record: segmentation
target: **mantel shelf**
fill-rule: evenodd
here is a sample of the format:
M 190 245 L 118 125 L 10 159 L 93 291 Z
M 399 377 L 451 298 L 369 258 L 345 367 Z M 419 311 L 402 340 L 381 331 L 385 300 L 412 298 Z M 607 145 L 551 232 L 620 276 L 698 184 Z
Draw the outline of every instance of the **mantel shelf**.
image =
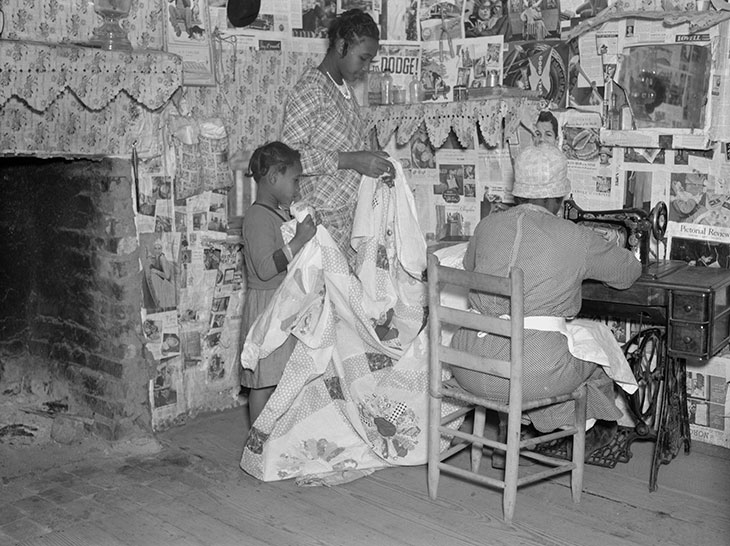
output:
M 182 84 L 182 60 L 179 56 L 156 50 L 110 51 L 70 44 L 46 43 L 26 41 L 0 40 L 0 108 L 4 107 L 9 100 L 14 97 L 24 102 L 28 107 L 37 112 L 45 112 L 65 91 L 71 91 L 76 99 L 87 109 L 97 111 L 103 109 L 123 91 L 139 103 L 153 111 L 162 107 Z
M 469 148 L 473 146 L 474 128 L 477 124 L 486 145 L 500 146 L 505 139 L 515 132 L 521 123 L 531 127 L 544 103 L 537 92 L 506 88 L 494 88 L 491 94 L 478 99 L 456 102 L 428 102 L 412 104 L 364 107 L 362 111 L 369 128 L 376 130 L 378 141 L 384 147 L 396 130 L 396 142 L 400 145 L 406 144 L 418 129 L 424 122 L 431 142 L 437 148 L 443 144 L 452 129 L 463 147 Z

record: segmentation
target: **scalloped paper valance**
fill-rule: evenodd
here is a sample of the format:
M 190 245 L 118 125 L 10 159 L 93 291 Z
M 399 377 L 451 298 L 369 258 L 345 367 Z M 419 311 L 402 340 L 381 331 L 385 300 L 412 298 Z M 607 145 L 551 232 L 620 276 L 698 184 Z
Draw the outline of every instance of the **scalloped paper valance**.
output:
M 134 51 L 109 51 L 73 45 L 20 41 L 0 40 L 0 107 L 4 106 L 12 97 L 16 97 L 38 112 L 44 112 L 68 89 L 83 106 L 94 111 L 103 109 L 123 91 L 148 109 L 155 110 L 163 106 L 182 84 L 182 60 L 179 56 L 159 51 L 148 50 Z
M 473 144 L 474 127 L 477 123 L 483 139 L 490 146 L 501 146 L 503 139 L 513 135 L 522 122 L 530 128 L 534 123 L 543 103 L 541 99 L 535 94 L 523 92 L 521 96 L 496 96 L 460 102 L 442 103 L 428 103 L 382 106 L 363 108 L 363 115 L 368 124 L 368 129 L 376 129 L 378 142 L 381 147 L 385 146 L 395 131 L 398 145 L 405 145 L 417 130 L 421 123 L 425 123 L 429 138 L 435 148 L 442 146 L 452 129 L 463 147 L 471 148 Z M 520 91 L 509 91 L 519 95 Z

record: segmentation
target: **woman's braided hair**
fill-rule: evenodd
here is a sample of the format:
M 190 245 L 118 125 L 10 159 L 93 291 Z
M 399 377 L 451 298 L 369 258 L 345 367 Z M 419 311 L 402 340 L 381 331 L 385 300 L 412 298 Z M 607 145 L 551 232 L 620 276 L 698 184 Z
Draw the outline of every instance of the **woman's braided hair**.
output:
M 284 172 L 287 168 L 297 164 L 300 160 L 300 153 L 282 142 L 274 141 L 265 144 L 256 149 L 253 153 L 249 162 L 249 166 L 245 176 L 254 178 L 257 183 L 273 169 L 276 172 Z
M 379 41 L 380 37 L 379 30 L 375 22 L 369 14 L 359 9 L 352 9 L 342 13 L 333 20 L 328 29 L 329 49 L 333 49 L 337 39 L 342 38 L 344 41 L 343 57 L 346 53 L 349 45 L 357 42 L 364 37 L 369 37 Z

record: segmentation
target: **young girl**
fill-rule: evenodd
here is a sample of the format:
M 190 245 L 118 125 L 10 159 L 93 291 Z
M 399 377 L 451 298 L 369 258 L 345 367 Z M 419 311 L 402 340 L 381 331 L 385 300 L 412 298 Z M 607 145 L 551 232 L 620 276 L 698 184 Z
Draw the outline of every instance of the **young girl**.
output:
M 242 227 L 243 250 L 247 277 L 247 291 L 242 316 L 242 336 L 244 340 L 249 328 L 267 305 L 277 288 L 286 277 L 288 263 L 314 235 L 317 229 L 310 215 L 297 225 L 296 232 L 290 243 L 285 244 L 280 229 L 282 224 L 290 220 L 289 207 L 298 190 L 298 178 L 302 172 L 299 152 L 280 142 L 271 142 L 255 150 L 250 160 L 247 176 L 253 177 L 257 184 L 257 199 L 245 214 Z M 297 340 L 290 335 L 284 344 L 268 356 L 260 360 L 255 372 L 243 369 L 242 386 L 250 389 L 248 400 L 250 425 L 254 423 L 276 387 Z

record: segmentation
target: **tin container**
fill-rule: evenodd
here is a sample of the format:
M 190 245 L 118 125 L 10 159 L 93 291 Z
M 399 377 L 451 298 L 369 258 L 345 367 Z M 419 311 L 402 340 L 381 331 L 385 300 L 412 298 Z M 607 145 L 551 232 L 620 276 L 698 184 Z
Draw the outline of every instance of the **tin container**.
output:
M 487 72 L 487 78 L 486 87 L 497 87 L 500 85 L 499 78 L 499 71 L 493 69 Z
M 454 101 L 464 101 L 468 100 L 468 89 L 464 86 L 454 86 Z
M 394 86 L 392 91 L 393 97 L 393 103 L 400 105 L 406 103 L 406 97 L 407 93 L 406 88 L 398 86 Z

